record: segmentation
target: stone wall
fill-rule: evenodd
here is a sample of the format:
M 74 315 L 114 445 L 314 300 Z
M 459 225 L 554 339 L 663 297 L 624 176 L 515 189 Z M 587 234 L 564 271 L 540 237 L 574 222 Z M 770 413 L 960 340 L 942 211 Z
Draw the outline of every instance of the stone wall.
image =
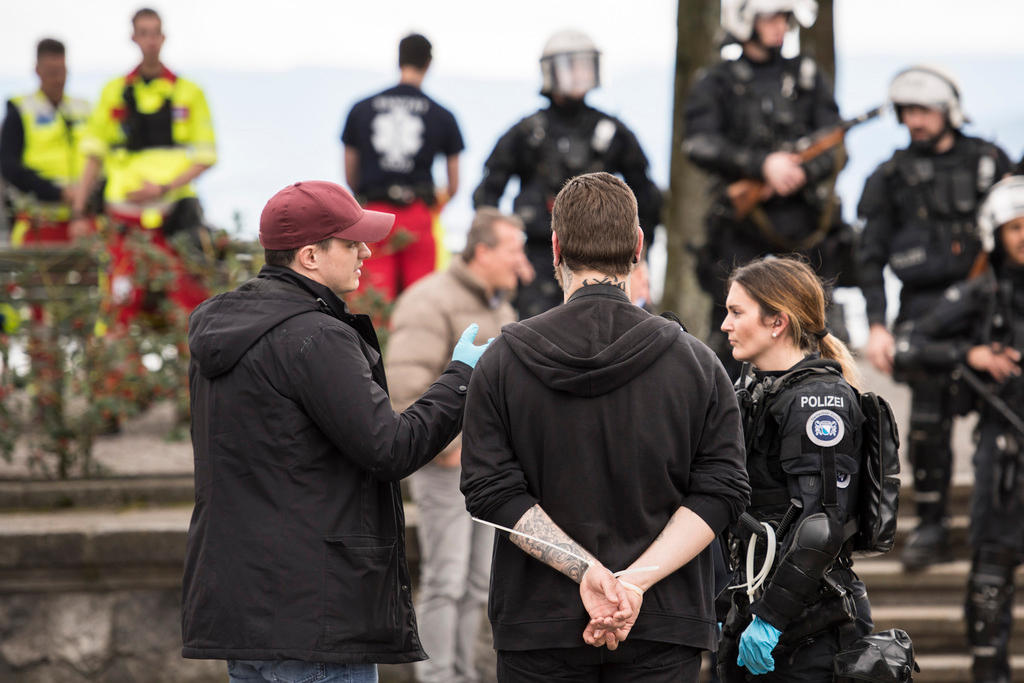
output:
M 0 596 L 0 681 L 16 681 L 28 683 L 124 683 L 145 681 L 155 683 L 223 683 L 226 679 L 225 664 L 218 661 L 184 660 L 180 653 L 180 589 L 162 589 L 85 592 L 30 593 Z

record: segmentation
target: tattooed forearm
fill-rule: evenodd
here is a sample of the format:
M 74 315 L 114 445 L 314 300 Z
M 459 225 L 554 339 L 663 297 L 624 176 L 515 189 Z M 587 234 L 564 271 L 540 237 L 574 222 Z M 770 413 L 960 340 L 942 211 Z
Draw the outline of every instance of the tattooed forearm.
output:
M 551 546 L 517 534 L 510 534 L 509 539 L 526 553 L 564 574 L 579 584 L 590 565 L 597 562 L 593 556 L 580 546 L 555 524 L 539 505 L 534 505 L 519 520 L 514 527 L 515 531 L 541 539 L 557 547 Z
M 586 286 L 602 284 L 611 285 L 617 287 L 625 292 L 626 284 L 625 280 L 624 280 L 609 276 L 606 276 L 601 278 L 585 278 L 582 283 L 582 286 Z

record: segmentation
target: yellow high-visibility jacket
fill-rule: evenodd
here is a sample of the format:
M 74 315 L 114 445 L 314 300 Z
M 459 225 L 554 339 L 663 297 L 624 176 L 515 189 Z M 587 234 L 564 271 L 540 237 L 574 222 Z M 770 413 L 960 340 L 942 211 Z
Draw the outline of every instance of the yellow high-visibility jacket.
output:
M 213 165 L 216 161 L 215 137 L 210 113 L 204 94 L 198 85 L 173 73 L 165 67 L 161 75 L 147 82 L 136 69 L 125 76 L 113 79 L 103 89 L 99 101 L 91 115 L 82 141 L 82 149 L 85 154 L 102 158 L 107 179 L 105 194 L 108 210 L 137 212 L 139 207 L 127 201 L 127 194 L 142 187 L 145 181 L 160 185 L 167 184 L 194 164 Z M 179 199 L 196 195 L 190 184 L 174 190 L 146 208 L 156 205 L 169 205 Z
M 79 180 L 84 164 L 84 156 L 80 148 L 80 142 L 90 109 L 89 103 L 83 99 L 65 96 L 56 107 L 40 90 L 33 93 L 15 97 L 10 100 L 7 125 L 20 125 L 22 132 L 22 146 L 19 159 L 12 161 L 21 167 L 5 174 L 16 211 L 51 220 L 68 220 L 69 209 L 56 194 L 56 188 L 62 189 Z

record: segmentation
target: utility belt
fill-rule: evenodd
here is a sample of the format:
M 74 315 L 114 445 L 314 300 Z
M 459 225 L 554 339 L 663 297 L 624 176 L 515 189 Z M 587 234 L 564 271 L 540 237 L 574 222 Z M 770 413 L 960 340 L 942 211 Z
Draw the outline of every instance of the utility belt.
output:
M 383 202 L 402 207 L 411 205 L 417 201 L 424 201 L 429 207 L 436 203 L 435 189 L 433 184 L 422 183 L 414 185 L 395 184 L 370 188 L 360 193 L 360 198 L 364 202 Z
M 818 599 L 809 604 L 781 635 L 779 642 L 780 647 L 794 648 L 810 637 L 832 629 L 847 631 L 856 623 L 857 613 L 856 597 L 847 586 L 855 578 L 849 568 L 834 568 L 824 577 Z M 746 595 L 740 591 L 735 591 L 733 599 L 733 606 L 725 625 L 725 634 L 729 637 L 737 639 L 752 619 Z M 856 638 L 854 634 L 848 633 L 850 642 Z

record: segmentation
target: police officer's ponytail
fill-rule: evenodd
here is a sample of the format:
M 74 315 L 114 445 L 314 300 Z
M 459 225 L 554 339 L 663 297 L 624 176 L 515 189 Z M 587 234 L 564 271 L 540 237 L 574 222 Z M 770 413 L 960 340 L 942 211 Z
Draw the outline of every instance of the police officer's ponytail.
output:
M 785 313 L 790 318 L 786 334 L 805 353 L 818 352 L 823 358 L 839 362 L 845 380 L 857 389 L 860 384 L 860 374 L 849 350 L 843 342 L 828 331 L 825 318 L 826 298 L 822 283 L 814 272 L 804 261 L 789 257 L 782 258 L 770 256 L 753 261 L 734 270 L 727 284 L 738 283 L 759 305 L 764 317 Z

